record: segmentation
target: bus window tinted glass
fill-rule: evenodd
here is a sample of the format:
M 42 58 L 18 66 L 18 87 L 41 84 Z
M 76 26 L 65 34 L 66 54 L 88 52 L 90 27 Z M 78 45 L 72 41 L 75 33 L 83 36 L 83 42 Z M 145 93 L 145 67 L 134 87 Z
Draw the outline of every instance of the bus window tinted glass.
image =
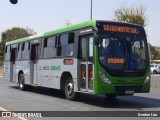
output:
M 5 53 L 7 53 L 7 47 L 5 47 Z
M 123 34 L 107 34 L 105 35 L 101 35 L 99 36 L 100 40 L 99 49 L 99 59 L 102 65 L 106 66 L 107 68 L 114 69 L 118 69 L 125 70 L 123 69 L 136 70 L 145 69 L 148 64 L 146 61 L 150 58 L 147 56 L 146 56 L 148 51 L 147 50 L 147 45 L 146 40 L 144 36 L 135 36 L 134 34 L 129 35 Z
M 86 38 L 82 38 L 81 41 L 81 57 L 84 58 L 86 57 Z
M 68 34 L 65 34 L 60 36 L 60 41 L 62 46 L 68 44 Z
M 69 36 L 68 40 L 68 44 L 74 43 L 74 33 L 70 33 Z
M 93 37 L 89 37 L 89 57 L 93 57 Z
M 51 47 L 55 46 L 55 37 L 50 37 L 49 39 L 48 37 L 47 43 L 47 47 Z
M 60 53 L 61 51 L 61 55 L 62 57 L 69 56 L 73 56 L 74 44 L 74 33 L 70 33 L 68 34 L 64 34 L 60 36 L 60 40 L 59 47 L 58 46 Z
M 55 45 L 56 41 L 56 37 L 48 37 L 50 38 L 45 38 L 44 41 L 44 47 L 43 51 L 44 49 L 43 54 L 43 58 L 51 58 L 56 56 L 57 50 L 56 46 Z
M 22 51 L 23 51 L 25 47 L 25 43 L 23 43 L 22 46 Z

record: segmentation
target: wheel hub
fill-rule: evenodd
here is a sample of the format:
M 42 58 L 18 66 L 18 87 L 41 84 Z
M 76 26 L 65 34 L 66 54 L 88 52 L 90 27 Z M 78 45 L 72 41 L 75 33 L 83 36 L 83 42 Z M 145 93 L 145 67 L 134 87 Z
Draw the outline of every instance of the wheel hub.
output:
M 68 83 L 67 86 L 67 91 L 68 95 L 72 95 L 73 91 L 73 84 L 72 83 Z
M 20 88 L 23 88 L 23 83 L 22 79 L 20 79 L 20 83 L 18 84 L 20 84 Z
M 20 84 L 20 88 L 23 88 L 23 84 L 21 82 Z

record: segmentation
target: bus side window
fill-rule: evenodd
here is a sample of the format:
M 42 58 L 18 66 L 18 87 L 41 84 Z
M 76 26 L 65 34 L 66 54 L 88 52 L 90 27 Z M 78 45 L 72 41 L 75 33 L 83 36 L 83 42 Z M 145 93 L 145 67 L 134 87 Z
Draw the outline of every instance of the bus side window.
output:
M 81 59 L 85 60 L 86 58 L 87 49 L 86 48 L 86 41 L 87 39 L 86 38 L 82 38 L 80 42 L 80 59 Z
M 89 59 L 92 60 L 93 60 L 93 37 L 89 37 Z
M 9 52 L 11 53 L 11 45 L 9 48 Z
M 43 45 L 44 48 L 47 47 L 47 42 L 48 38 L 45 38 L 43 41 L 44 44 Z
M 5 48 L 5 53 L 7 53 L 7 45 Z
M 74 33 L 69 33 L 68 44 L 70 44 L 74 43 Z
M 30 50 L 30 41 L 28 44 L 28 50 Z
M 10 46 L 6 46 L 5 51 L 5 60 L 9 60 L 10 58 Z
M 51 58 L 56 56 L 57 50 L 55 43 L 56 43 L 56 37 L 48 37 L 50 38 L 46 38 L 42 41 L 44 42 L 43 47 L 43 58 Z
M 34 45 L 32 45 L 31 50 L 31 55 L 30 60 L 33 60 L 31 61 L 36 60 L 36 56 L 37 58 L 36 53 L 36 46 Z
M 20 44 L 18 44 L 18 52 L 20 48 Z
M 68 34 L 64 34 L 60 36 L 61 48 L 61 56 L 64 57 L 65 57 L 66 49 L 66 47 L 68 43 Z
M 24 51 L 25 43 L 23 43 L 22 46 L 21 50 Z
M 60 37 L 58 45 L 58 53 L 57 51 L 58 55 L 59 56 L 65 57 L 68 56 L 73 56 L 74 44 L 74 33 L 70 33 L 68 34 L 64 34 L 60 35 Z
M 20 60 L 21 58 L 21 48 L 22 44 L 18 44 L 18 55 L 17 59 Z
M 13 49 L 11 51 L 11 56 L 10 61 L 15 62 L 16 58 L 16 51 L 17 50 Z
M 66 52 L 66 56 L 73 56 L 74 48 L 74 37 L 75 37 L 74 33 L 70 33 L 69 36 L 68 40 L 68 44 Z
M 61 56 L 61 50 L 62 52 L 61 47 L 61 45 L 60 36 L 58 36 L 57 42 L 56 46 L 57 44 L 57 56 Z
M 21 58 L 24 59 L 24 51 L 25 43 L 22 43 L 21 52 Z
M 12 46 L 6 46 L 5 55 L 5 60 L 10 60 L 11 47 Z
M 22 46 L 22 59 L 29 59 L 29 42 L 25 42 L 27 43 L 23 43 Z

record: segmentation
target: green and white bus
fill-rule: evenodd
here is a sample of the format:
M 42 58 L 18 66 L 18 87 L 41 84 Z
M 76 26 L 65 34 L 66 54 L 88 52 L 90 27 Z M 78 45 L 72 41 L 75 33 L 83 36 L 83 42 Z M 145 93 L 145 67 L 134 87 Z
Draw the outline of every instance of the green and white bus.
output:
M 36 35 L 8 42 L 5 45 L 4 75 L 4 78 L 12 82 L 18 83 L 21 90 L 25 90 L 29 86 L 39 86 L 63 90 L 65 91 L 66 98 L 70 100 L 74 100 L 78 92 L 84 93 L 97 94 L 103 94 L 110 98 L 112 98 L 118 95 L 132 95 L 135 93 L 148 93 L 150 90 L 150 66 L 148 45 L 144 28 L 140 26 L 131 24 L 109 21 L 99 21 L 91 20 L 76 25 L 72 25 L 61 29 L 50 31 L 40 35 Z

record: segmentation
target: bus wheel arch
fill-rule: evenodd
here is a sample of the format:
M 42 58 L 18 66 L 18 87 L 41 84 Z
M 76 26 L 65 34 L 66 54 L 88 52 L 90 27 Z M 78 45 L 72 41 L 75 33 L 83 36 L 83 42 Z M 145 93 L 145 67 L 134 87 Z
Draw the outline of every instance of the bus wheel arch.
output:
M 60 83 L 61 87 L 60 85 L 62 91 L 63 90 L 64 90 L 66 98 L 69 100 L 75 100 L 76 96 L 76 94 L 74 90 L 74 85 L 73 78 L 70 72 L 64 72 L 61 77 L 61 85 Z
M 25 81 L 25 77 L 23 71 L 21 71 L 23 70 L 19 71 L 18 75 L 18 79 L 19 89 L 23 91 L 27 90 L 26 89 Z
M 153 74 L 157 74 L 157 71 L 155 70 L 154 69 Z
M 24 74 L 22 70 L 21 69 L 18 73 L 18 84 L 19 82 L 19 78 L 21 74 Z
M 70 72 L 63 72 L 61 76 L 60 84 L 60 88 L 61 90 L 65 90 L 65 84 L 67 79 L 65 78 L 70 77 L 72 78 L 72 76 Z

